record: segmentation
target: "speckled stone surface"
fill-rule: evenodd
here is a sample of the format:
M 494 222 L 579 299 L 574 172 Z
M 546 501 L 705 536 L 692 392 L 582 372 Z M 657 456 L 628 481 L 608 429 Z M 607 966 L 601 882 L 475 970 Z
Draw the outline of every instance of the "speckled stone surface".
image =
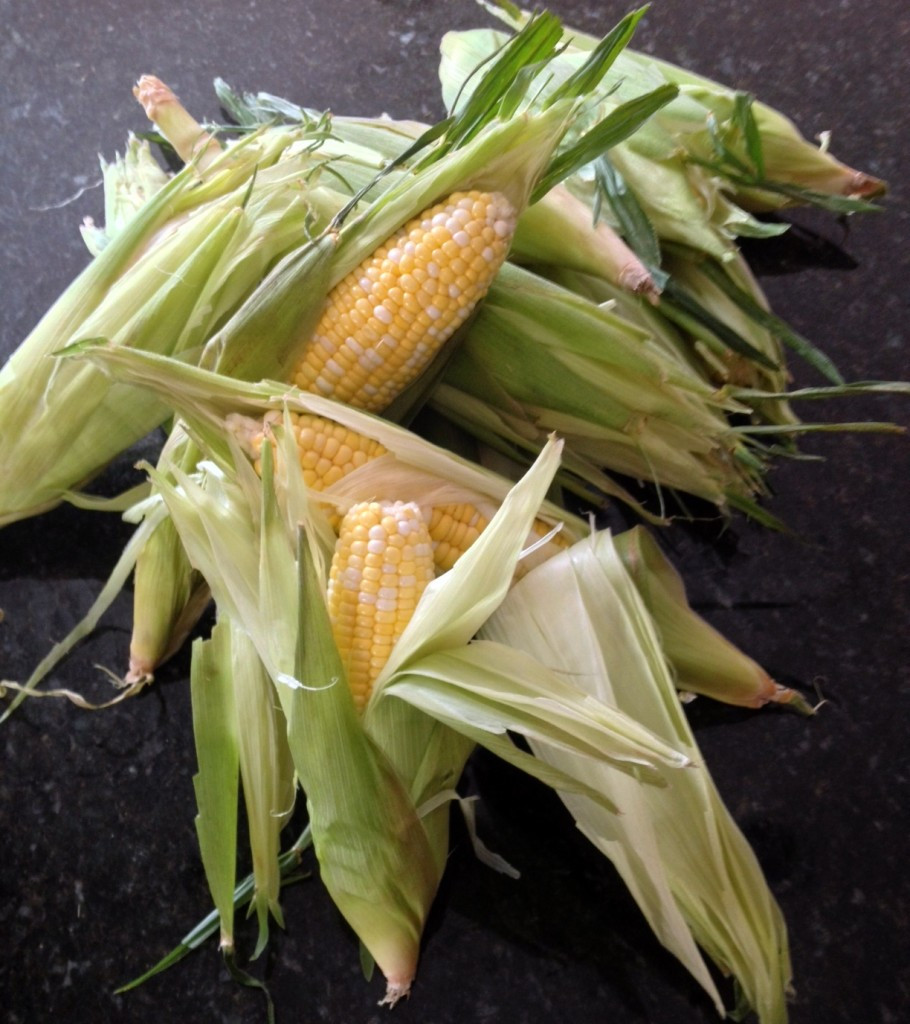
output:
M 711 620 L 785 682 L 822 691 L 829 701 L 816 719 L 733 711 L 697 701 L 689 710 L 706 757 L 733 813 L 752 842 L 790 924 L 796 988 L 792 1024 L 895 1024 L 910 1018 L 908 836 L 908 478 L 910 451 L 906 438 L 852 434 L 807 441 L 804 449 L 825 461 L 787 463 L 775 471 L 773 509 L 794 531 L 776 535 L 738 521 L 726 531 L 675 529 L 668 543 L 695 599 Z M 144 120 L 129 91 L 141 72 L 159 73 L 198 115 L 216 117 L 213 76 L 343 113 L 436 117 L 435 49 L 440 31 L 486 21 L 473 2 L 202 0 L 192 5 L 65 0 L 53 5 L 0 0 L 0 193 L 1 357 L 8 354 L 87 259 L 76 228 L 84 215 L 102 216 L 96 154 L 111 156 Z M 187 655 L 180 654 L 141 698 L 94 716 L 57 701 L 31 701 L 0 732 L 0 1018 L 8 1024 L 44 1022 L 258 1022 L 267 1019 L 261 995 L 231 983 L 211 945 L 128 996 L 112 992 L 163 954 L 209 907 L 195 843 Z M 640 31 L 637 46 L 749 90 L 791 115 L 808 135 L 830 128 L 839 157 L 892 182 L 886 212 L 842 226 L 827 216 L 810 221 L 856 261 L 855 270 L 814 269 L 762 279 L 777 310 L 826 349 L 850 379 L 910 379 L 910 217 L 906 175 L 910 160 L 910 13 L 904 3 L 656 0 Z M 653 939 L 609 865 L 573 829 L 553 797 L 484 756 L 471 764 L 468 782 L 483 797 L 481 825 L 488 843 L 523 871 L 518 882 L 478 865 L 456 826 L 450 867 L 430 923 L 413 998 L 392 1013 L 397 1024 L 694 1023 L 717 1019 L 707 998 Z M 0 531 L 0 677 L 21 679 L 90 604 L 129 532 L 116 518 L 63 509 Z M 372 1024 L 389 1016 L 375 1005 L 382 987 L 361 978 L 355 941 L 313 879 L 286 892 L 287 927 L 252 970 L 270 985 L 282 1021 Z M 129 595 L 122 596 L 98 633 L 55 673 L 52 682 L 101 697 L 109 686 L 95 665 L 122 666 L 128 635 Z M 804 409 L 805 417 L 910 421 L 908 399 L 868 398 Z M 567 22 L 603 30 L 624 11 L 618 4 L 554 3 Z M 110 469 L 103 484 L 111 493 L 133 478 L 129 456 Z

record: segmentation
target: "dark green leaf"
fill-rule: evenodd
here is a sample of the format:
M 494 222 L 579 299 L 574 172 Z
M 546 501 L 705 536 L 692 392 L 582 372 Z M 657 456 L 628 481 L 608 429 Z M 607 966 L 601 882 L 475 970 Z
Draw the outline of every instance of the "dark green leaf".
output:
M 737 91 L 734 102 L 734 122 L 738 127 L 743 137 L 747 153 L 757 176 L 763 179 L 765 172 L 761 135 L 752 110 L 753 98 L 750 94 Z
M 548 97 L 547 106 L 565 98 L 575 98 L 589 94 L 600 82 L 619 54 L 627 45 L 631 39 L 638 23 L 647 10 L 645 6 L 626 15 L 598 44 L 583 64 L 570 76 Z
M 501 103 L 524 68 L 545 62 L 555 54 L 562 38 L 562 25 L 557 17 L 546 11 L 535 16 L 514 36 L 505 43 L 490 59 L 480 66 L 485 68 L 477 85 L 462 109 L 455 114 L 448 137 L 453 147 L 461 145 L 473 137 L 499 113 Z M 509 101 L 514 105 L 514 94 Z
M 654 113 L 676 97 L 678 90 L 676 86 L 668 84 L 620 105 L 583 135 L 575 144 L 561 151 L 551 162 L 532 194 L 531 202 L 536 201 L 554 186 L 582 167 L 599 157 L 611 147 L 623 141 L 635 132 Z
M 595 162 L 595 174 L 599 194 L 606 197 L 619 224 L 621 234 L 638 257 L 648 266 L 652 273 L 661 265 L 660 245 L 656 231 L 634 193 L 629 188 L 625 180 L 612 163 L 606 153 Z
M 770 370 L 780 369 L 767 355 L 754 346 L 707 309 L 687 290 L 680 286 L 671 275 L 665 283 L 661 298 L 661 307 L 671 315 L 675 308 L 690 317 L 713 334 L 731 350 Z
M 706 260 L 699 265 L 702 272 L 736 304 L 742 311 L 757 323 L 766 328 L 830 381 L 835 384 L 844 384 L 844 379 L 831 359 L 810 341 L 792 328 L 782 319 L 759 304 L 751 294 L 739 287 L 719 265 L 711 260 Z

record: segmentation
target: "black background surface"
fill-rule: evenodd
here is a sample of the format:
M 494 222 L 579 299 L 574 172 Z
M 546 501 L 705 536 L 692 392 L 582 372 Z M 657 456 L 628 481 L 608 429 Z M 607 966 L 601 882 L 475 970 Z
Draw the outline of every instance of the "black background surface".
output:
M 694 599 L 712 621 L 785 682 L 823 692 L 829 702 L 813 721 L 775 712 L 751 714 L 697 702 L 690 710 L 704 754 L 733 813 L 752 842 L 790 924 L 795 973 L 794 1024 L 903 1021 L 910 1017 L 908 838 L 908 446 L 906 438 L 850 435 L 805 441 L 804 449 L 825 459 L 778 466 L 772 508 L 794 531 L 775 535 L 738 520 L 725 532 L 676 528 L 666 539 Z M 97 153 L 110 157 L 145 120 L 129 92 L 139 74 L 152 71 L 169 82 L 198 117 L 218 117 L 212 77 L 341 113 L 437 117 L 436 45 L 442 29 L 486 22 L 472 2 L 201 0 L 187 8 L 155 0 L 136 5 L 103 0 L 61 0 L 53 5 L 0 0 L 0 290 L 0 355 L 7 356 L 87 259 L 77 228 L 84 215 L 102 219 Z M 260 995 L 231 984 L 212 945 L 127 997 L 111 991 L 162 955 L 209 907 L 193 829 L 193 759 L 185 655 L 180 655 L 141 698 L 96 715 L 57 701 L 31 701 L 0 731 L 0 1017 L 7 1022 L 252 1022 L 266 1019 Z M 840 225 L 830 217 L 807 218 L 858 262 L 854 270 L 815 269 L 762 279 L 776 310 L 827 350 L 849 379 L 910 378 L 907 185 L 910 129 L 910 13 L 904 3 L 656 0 L 635 45 L 756 94 L 793 117 L 808 136 L 829 128 L 839 157 L 892 183 L 887 212 Z M 549 794 L 480 756 L 468 780 L 483 798 L 481 825 L 487 842 L 523 871 L 520 882 L 495 875 L 475 861 L 457 827 L 450 868 L 428 929 L 420 972 L 410 1001 L 393 1011 L 397 1024 L 464 1022 L 698 1022 L 716 1019 L 710 1003 L 653 939 L 608 863 L 587 846 Z M 21 679 L 90 604 L 130 531 L 115 518 L 63 509 L 0 531 L 0 677 Z M 380 980 L 362 981 L 355 942 L 315 880 L 286 891 L 287 926 L 255 969 L 271 985 L 282 1021 L 364 1024 L 382 1019 Z M 101 697 L 108 685 L 94 665 L 121 669 L 128 640 L 129 596 L 123 596 L 97 635 L 56 672 L 52 681 Z M 802 409 L 806 418 L 909 420 L 907 400 L 878 398 Z M 603 31 L 626 10 L 617 4 L 562 2 L 555 10 L 583 30 Z M 103 485 L 112 492 L 132 479 L 129 456 L 110 469 Z M 798 383 L 818 382 L 796 365 Z

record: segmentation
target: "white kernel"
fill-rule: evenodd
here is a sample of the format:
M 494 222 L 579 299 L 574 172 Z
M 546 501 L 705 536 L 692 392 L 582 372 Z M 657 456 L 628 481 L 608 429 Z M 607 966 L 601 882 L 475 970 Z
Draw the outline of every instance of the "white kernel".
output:
M 375 605 L 377 602 L 376 595 L 366 592 L 361 591 L 358 597 L 358 603 L 370 605 Z
M 384 539 L 376 538 L 368 540 L 367 548 L 368 552 L 376 554 L 385 552 L 386 544 Z
M 482 256 L 485 261 L 490 262 L 494 261 L 494 252 L 491 247 L 487 246 L 482 252 Z
M 470 238 L 466 231 L 460 230 L 453 234 L 453 239 L 458 246 L 462 248 L 467 248 L 470 244 Z
M 445 226 L 449 216 L 444 212 L 440 212 L 433 217 L 430 223 L 432 227 Z
M 334 359 L 328 359 L 325 365 L 326 370 L 335 376 L 340 377 L 344 375 L 344 368 Z
M 394 601 L 397 597 L 397 589 L 393 587 L 381 587 L 378 592 L 378 597 L 381 599 L 390 600 Z
M 493 226 L 494 230 L 499 237 L 505 237 L 511 234 L 512 226 L 509 221 L 499 219 L 494 222 Z
M 400 589 L 416 586 L 417 581 L 416 576 L 412 575 L 401 576 L 399 580 Z
M 459 288 L 456 284 L 450 284 L 448 290 L 449 296 L 453 298 L 457 298 L 460 296 L 461 292 Z
M 398 264 L 403 254 L 400 248 L 394 246 L 387 254 L 386 258 L 392 262 Z
M 438 265 L 435 261 L 430 261 L 427 265 L 426 269 L 427 273 L 430 278 L 437 278 L 440 273 L 440 269 Z
M 345 338 L 344 344 L 346 348 L 356 355 L 360 356 L 363 352 L 363 347 L 358 343 L 354 337 L 349 336 Z
M 397 607 L 395 600 L 383 599 L 381 596 L 376 602 L 376 610 L 384 612 L 392 612 L 396 611 Z
M 369 293 L 372 288 L 372 283 L 368 277 L 365 276 L 359 279 L 359 286 L 363 289 L 365 293 Z
M 381 305 L 374 306 L 373 313 L 374 317 L 384 324 L 391 324 L 394 318 L 392 313 L 385 307 Z
M 325 395 L 331 395 L 335 389 L 335 385 L 327 381 L 323 376 L 319 376 L 315 382 L 316 387 Z
M 436 306 L 431 304 L 432 305 L 427 306 L 425 311 L 433 320 L 437 319 L 441 316 L 441 312 Z

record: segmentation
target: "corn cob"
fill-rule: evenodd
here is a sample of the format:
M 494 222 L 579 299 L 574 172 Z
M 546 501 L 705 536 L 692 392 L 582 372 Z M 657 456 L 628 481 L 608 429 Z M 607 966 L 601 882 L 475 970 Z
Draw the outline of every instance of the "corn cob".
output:
M 516 212 L 504 194 L 476 191 L 456 192 L 414 218 L 332 289 L 324 312 L 291 378 L 299 387 L 372 411 L 381 411 L 416 378 L 482 298 L 505 259 L 515 227 Z
M 365 502 L 354 505 L 343 518 L 331 566 L 328 584 L 328 604 L 333 633 L 358 711 L 362 711 L 369 698 L 373 683 L 387 662 L 393 646 L 410 620 L 421 595 L 434 574 L 433 556 L 429 534 L 419 506 L 412 503 Z
M 313 491 L 327 490 L 370 461 L 391 454 L 381 443 L 343 425 L 319 416 L 308 414 L 289 414 L 305 485 Z M 489 516 L 470 501 L 432 505 L 421 501 L 418 495 L 409 495 L 420 507 L 431 541 L 436 572 L 441 573 L 453 567 L 458 559 L 476 540 L 489 523 Z M 253 421 L 237 416 L 232 419 L 233 432 L 252 456 L 257 473 L 261 472 L 261 450 L 270 424 L 279 420 L 280 413 L 266 415 L 263 421 Z M 550 524 L 537 519 L 529 541 L 546 536 L 551 530 Z M 338 533 L 342 517 L 333 507 L 326 505 L 325 509 L 333 529 Z M 548 555 L 565 546 L 563 539 L 558 535 L 550 539 L 556 546 Z M 519 563 L 518 576 L 531 566 Z
M 319 491 L 329 488 L 359 466 L 386 453 L 386 448 L 379 442 L 323 417 L 304 414 L 291 414 L 291 420 L 304 479 L 308 488 Z M 266 435 L 264 429 L 253 432 L 248 439 L 249 447 L 254 456 L 254 463 L 257 473 L 261 473 L 261 446 Z M 281 420 L 279 412 L 265 416 L 261 427 Z M 247 421 L 237 418 L 235 422 L 241 429 Z

